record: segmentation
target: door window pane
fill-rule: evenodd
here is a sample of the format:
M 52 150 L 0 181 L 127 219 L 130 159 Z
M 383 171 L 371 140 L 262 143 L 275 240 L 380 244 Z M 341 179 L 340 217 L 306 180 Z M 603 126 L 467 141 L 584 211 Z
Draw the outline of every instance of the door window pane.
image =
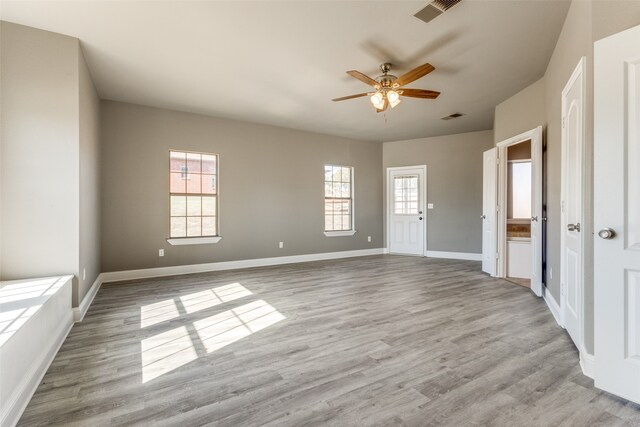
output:
M 413 215 L 418 214 L 419 200 L 418 175 L 411 175 L 407 176 L 394 176 L 394 214 L 399 215 Z

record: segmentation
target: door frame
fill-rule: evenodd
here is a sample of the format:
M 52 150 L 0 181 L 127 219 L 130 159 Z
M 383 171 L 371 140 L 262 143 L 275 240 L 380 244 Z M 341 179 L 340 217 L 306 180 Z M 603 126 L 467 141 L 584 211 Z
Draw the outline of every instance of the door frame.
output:
M 421 206 L 423 214 L 424 227 L 423 240 L 423 253 L 421 256 L 427 256 L 427 239 L 428 219 L 426 207 L 427 207 L 427 165 L 417 165 L 415 166 L 387 167 L 386 176 L 386 185 L 387 189 L 386 194 L 385 214 L 386 222 L 386 249 L 388 253 L 390 249 L 390 242 L 391 230 L 390 223 L 391 211 L 390 206 L 393 200 L 391 192 L 391 187 L 390 183 L 392 171 L 398 171 L 414 169 L 421 169 L 424 177 L 424 182 L 419 192 L 421 200 Z
M 560 231 L 561 239 L 560 252 L 561 256 L 560 277 L 561 294 L 560 299 L 560 326 L 565 327 L 566 321 L 565 315 L 566 305 L 566 291 L 565 276 L 567 269 L 564 253 L 566 249 L 566 238 L 563 227 L 567 224 L 566 211 L 564 204 L 567 198 L 567 171 L 566 167 L 567 157 L 565 118 L 566 98 L 568 92 L 578 78 L 582 76 L 582 92 L 583 96 L 582 115 L 582 141 L 580 157 L 580 183 L 581 201 L 580 214 L 581 218 L 580 247 L 580 252 L 579 256 L 580 266 L 578 273 L 579 281 L 578 322 L 579 326 L 578 339 L 578 350 L 583 353 L 584 343 L 584 305 L 585 233 L 585 190 L 585 149 L 586 127 L 586 57 L 582 56 L 561 93 L 561 212 Z
M 498 257 L 496 271 L 496 277 L 505 278 L 507 273 L 507 264 L 506 260 L 507 248 L 507 235 L 506 231 L 507 215 L 507 196 L 508 164 L 507 160 L 508 156 L 508 147 L 530 140 L 533 148 L 535 142 L 542 144 L 542 126 L 537 127 L 502 141 L 496 144 L 498 151 L 498 194 L 497 201 L 498 205 L 497 222 L 497 247 Z M 543 207 L 543 202 L 541 196 L 539 199 L 540 206 L 535 207 L 531 206 L 533 211 Z M 533 164 L 534 159 L 532 155 L 532 172 L 538 166 L 543 166 Z M 541 296 L 542 289 L 539 294 L 533 287 L 532 290 L 537 296 Z M 540 218 L 540 222 L 544 222 L 544 218 Z M 544 159 L 538 159 L 540 163 Z M 543 278 L 543 289 L 544 287 L 544 276 Z M 543 242 L 540 242 L 541 248 Z

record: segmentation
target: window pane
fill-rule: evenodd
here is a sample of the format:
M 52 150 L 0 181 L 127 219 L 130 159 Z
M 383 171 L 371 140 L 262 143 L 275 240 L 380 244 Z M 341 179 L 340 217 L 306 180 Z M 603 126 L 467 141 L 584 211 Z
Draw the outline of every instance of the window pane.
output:
M 187 174 L 187 180 L 186 178 L 187 188 L 187 193 L 201 193 L 201 175 L 199 174 Z
M 175 152 L 171 151 L 170 154 L 170 172 L 186 172 L 185 167 L 186 169 L 186 153 L 182 152 Z
M 207 216 L 215 216 L 216 214 L 215 201 L 215 197 L 202 197 L 202 215 Z
M 333 215 L 325 215 L 325 231 L 332 231 L 333 229 Z
M 186 217 L 171 217 L 171 224 L 170 237 L 186 237 Z
M 213 236 L 217 235 L 216 228 L 216 217 L 203 217 L 202 220 L 202 235 L 205 236 Z
M 201 154 L 191 153 L 187 153 L 187 172 L 190 173 L 201 173 Z
M 332 166 L 326 166 L 324 167 L 325 173 L 325 181 L 331 181 L 332 177 Z
M 351 180 L 351 176 L 350 178 L 351 172 L 351 168 L 343 167 L 342 170 L 342 182 L 350 182 Z
M 515 218 L 522 219 L 531 217 L 531 162 L 520 162 L 516 163 L 509 163 L 508 170 L 509 191 L 508 196 L 508 218 Z
M 351 216 L 349 215 L 342 215 L 342 220 L 343 230 L 350 230 L 351 228 Z
M 202 215 L 201 210 L 201 197 L 199 196 L 191 196 L 187 197 L 187 216 L 200 216 Z
M 338 215 L 335 215 L 333 218 L 334 223 L 334 227 L 333 229 L 338 231 L 343 230 L 342 225 L 342 216 Z
M 332 169 L 332 181 L 336 182 L 340 182 L 341 180 L 341 167 L 333 166 Z
M 186 216 L 186 196 L 171 196 L 170 201 L 170 216 Z
M 350 192 L 350 184 L 348 183 L 342 183 L 341 186 L 341 197 L 351 197 Z
M 394 178 L 394 214 L 399 215 L 417 214 L 418 212 L 419 201 L 418 190 L 418 176 L 399 176 Z
M 200 217 L 187 217 L 187 237 L 201 236 L 201 232 L 202 218 Z
M 203 154 L 202 157 L 202 173 L 213 174 L 217 173 L 216 172 L 216 156 L 214 155 L 209 155 Z
M 332 186 L 331 182 L 325 182 L 325 197 L 331 197 L 333 196 L 332 191 Z
M 202 193 L 205 194 L 215 194 L 216 192 L 216 176 L 214 175 L 210 175 L 204 174 L 200 177 L 202 177 Z
M 183 177 L 183 173 L 176 173 L 172 172 L 170 175 L 170 193 L 186 193 L 186 181 Z
M 332 191 L 333 197 L 341 197 L 341 184 L 338 182 L 333 182 L 332 185 Z

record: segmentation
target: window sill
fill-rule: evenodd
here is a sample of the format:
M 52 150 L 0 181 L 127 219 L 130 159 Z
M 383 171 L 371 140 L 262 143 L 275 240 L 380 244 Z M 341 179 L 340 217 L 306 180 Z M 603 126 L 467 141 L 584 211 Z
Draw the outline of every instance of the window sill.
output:
M 325 236 L 330 237 L 350 236 L 352 236 L 358 231 L 354 230 L 350 230 L 348 231 L 325 231 L 324 234 Z
M 186 245 L 209 244 L 214 244 L 219 242 L 223 238 L 220 236 L 213 237 L 197 237 L 177 238 L 173 238 L 167 239 L 168 243 L 175 246 L 178 245 Z

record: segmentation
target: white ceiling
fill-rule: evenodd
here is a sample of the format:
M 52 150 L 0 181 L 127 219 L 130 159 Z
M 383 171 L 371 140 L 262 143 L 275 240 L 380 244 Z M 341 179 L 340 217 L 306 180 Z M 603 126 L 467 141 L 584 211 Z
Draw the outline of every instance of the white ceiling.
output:
M 97 89 L 101 98 L 142 104 L 349 137 L 381 141 L 400 140 L 493 128 L 494 106 L 543 75 L 570 4 L 566 1 L 500 1 L 466 0 L 427 24 L 412 16 L 429 2 L 425 1 L 5 1 L 1 13 L 1 19 L 80 38 Z M 352 68 L 374 77 L 379 74 L 378 65 L 387 60 L 397 65 L 392 72 L 396 75 L 429 61 L 437 70 L 407 86 L 442 91 L 438 100 L 405 99 L 398 107 L 378 115 L 366 97 L 335 103 L 331 98 L 368 91 L 366 85 L 344 74 Z M 466 116 L 447 122 L 439 119 L 456 111 Z

